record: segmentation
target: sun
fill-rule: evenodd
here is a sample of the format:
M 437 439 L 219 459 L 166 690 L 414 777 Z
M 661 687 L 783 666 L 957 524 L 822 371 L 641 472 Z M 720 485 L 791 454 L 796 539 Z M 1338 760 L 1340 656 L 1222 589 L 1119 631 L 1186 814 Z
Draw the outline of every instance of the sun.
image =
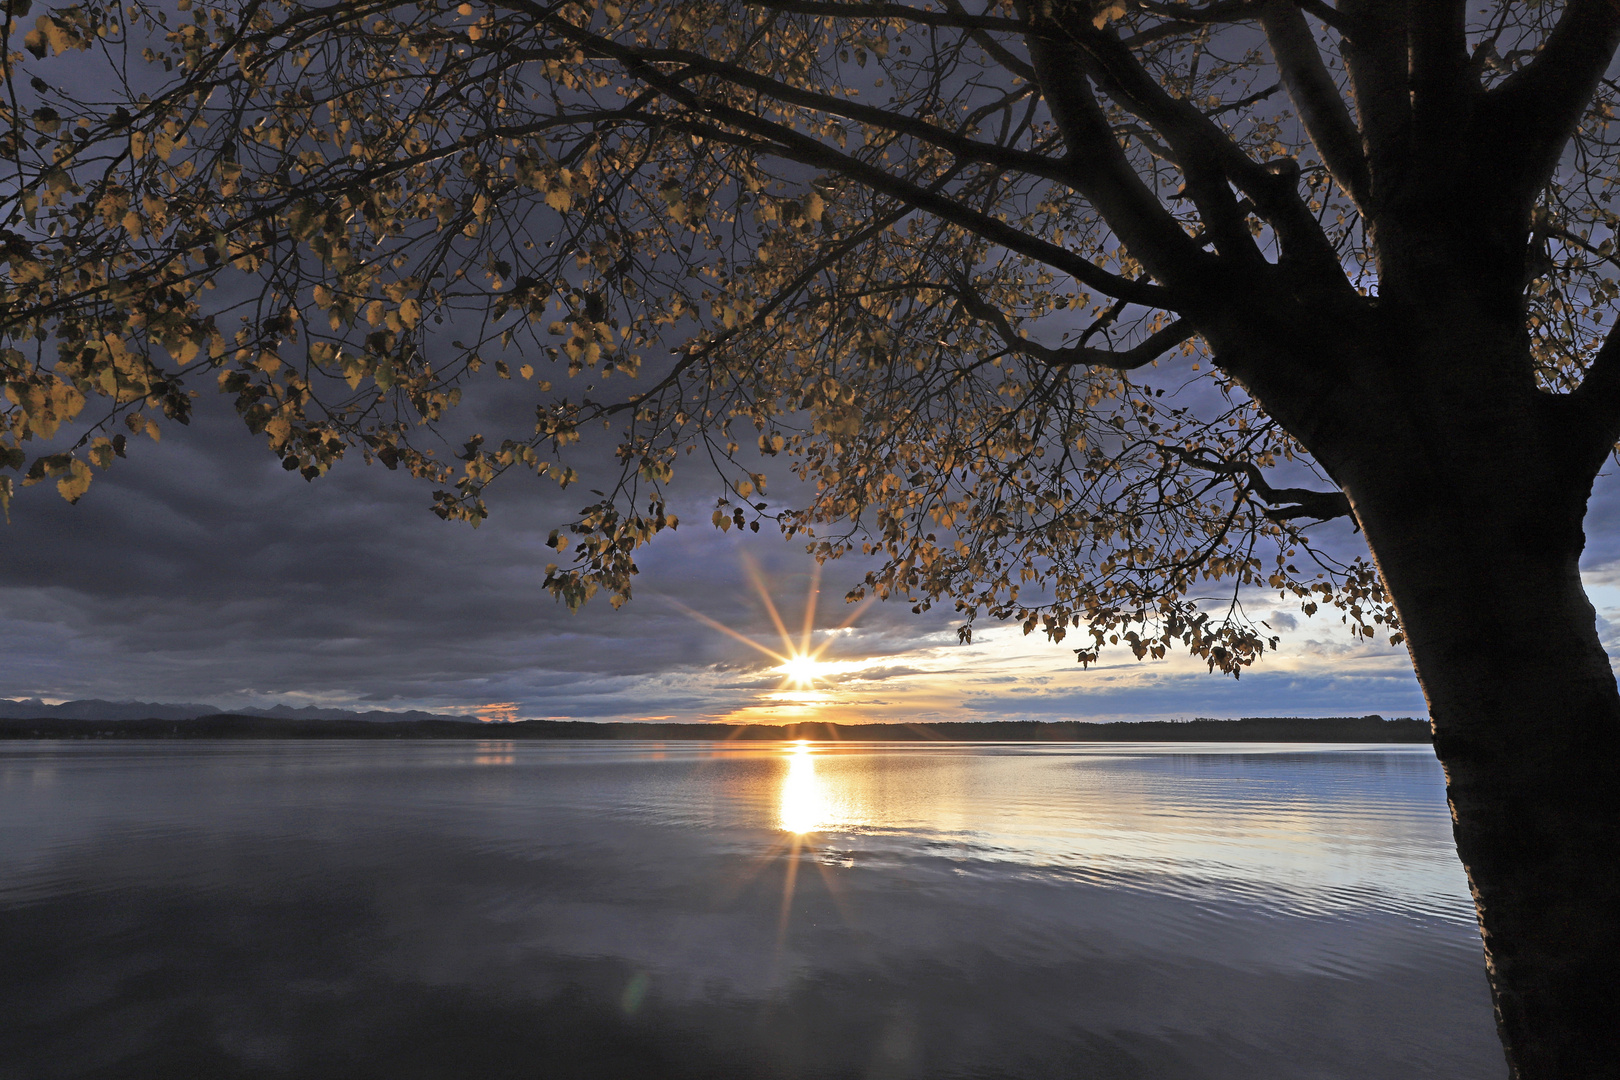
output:
M 809 689 L 825 676 L 831 665 L 818 660 L 812 655 L 794 653 L 775 669 L 783 674 L 785 682 L 801 689 Z
M 826 696 L 817 686 L 825 685 L 833 675 L 863 665 L 858 661 L 824 661 L 819 658 L 833 642 L 831 635 L 818 646 L 811 647 L 815 629 L 816 600 L 819 592 L 820 565 L 813 567 L 802 627 L 797 635 L 792 634 L 783 620 L 757 568 L 745 558 L 750 579 L 782 640 L 782 652 L 771 649 L 702 613 L 670 600 L 693 618 L 736 639 L 776 661 L 776 667 L 769 669 L 782 677 L 781 690 L 811 691 L 818 702 Z M 873 600 L 868 596 L 833 630 L 834 634 L 851 626 Z

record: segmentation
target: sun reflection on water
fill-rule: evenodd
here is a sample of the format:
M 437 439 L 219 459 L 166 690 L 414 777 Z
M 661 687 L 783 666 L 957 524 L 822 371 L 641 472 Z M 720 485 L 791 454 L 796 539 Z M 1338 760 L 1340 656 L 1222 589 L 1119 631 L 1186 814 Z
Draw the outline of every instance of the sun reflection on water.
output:
M 509 765 L 515 763 L 515 743 L 510 741 L 502 741 L 480 740 L 477 744 L 477 753 L 473 760 L 475 765 Z
M 780 810 L 780 827 L 786 831 L 801 834 L 815 831 L 826 824 L 827 810 L 825 794 L 818 785 L 813 753 L 807 741 L 799 740 L 788 754 L 788 769 L 782 788 Z

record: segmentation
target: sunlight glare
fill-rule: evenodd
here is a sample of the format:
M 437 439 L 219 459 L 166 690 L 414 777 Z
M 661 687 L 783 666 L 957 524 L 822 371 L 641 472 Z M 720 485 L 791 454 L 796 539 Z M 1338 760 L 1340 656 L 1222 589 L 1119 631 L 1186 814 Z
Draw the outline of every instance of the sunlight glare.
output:
M 808 689 L 824 676 L 829 665 L 818 660 L 813 656 L 800 653 L 796 653 L 777 668 L 788 682 L 797 687 Z
M 824 796 L 817 782 L 813 754 L 806 740 L 799 740 L 788 755 L 788 772 L 782 787 L 780 811 L 780 828 L 793 833 L 802 834 L 817 830 L 824 824 L 827 813 Z
M 776 667 L 769 669 L 783 677 L 773 700 L 794 707 L 810 707 L 835 701 L 835 697 L 821 689 L 831 676 L 871 666 L 872 659 L 824 661 L 819 658 L 832 644 L 837 635 L 851 627 L 875 598 L 870 596 L 856 606 L 819 646 L 811 647 L 815 631 L 816 600 L 819 593 L 820 563 L 813 566 L 802 626 L 797 644 L 776 606 L 756 565 L 744 557 L 750 580 L 783 642 L 783 652 L 778 652 L 755 641 L 737 630 L 671 599 L 671 603 L 699 621 L 739 641 L 776 661 Z

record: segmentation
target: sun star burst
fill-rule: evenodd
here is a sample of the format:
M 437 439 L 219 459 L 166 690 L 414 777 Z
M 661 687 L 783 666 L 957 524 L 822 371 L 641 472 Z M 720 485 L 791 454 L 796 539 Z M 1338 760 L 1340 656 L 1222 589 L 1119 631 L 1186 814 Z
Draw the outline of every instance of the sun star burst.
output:
M 806 604 L 803 625 L 796 641 L 781 616 L 760 573 L 751 561 L 745 560 L 752 585 L 762 601 L 782 641 L 782 651 L 771 649 L 708 616 L 677 603 L 689 615 L 777 661 L 773 671 L 783 677 L 779 690 L 815 691 L 818 699 L 825 696 L 817 687 L 825 684 L 832 673 L 850 667 L 849 661 L 836 663 L 820 660 L 821 655 L 833 641 L 831 637 L 812 649 L 815 626 L 816 600 L 819 592 L 820 566 L 814 567 Z M 869 597 L 851 612 L 834 630 L 843 630 L 852 624 L 872 601 Z

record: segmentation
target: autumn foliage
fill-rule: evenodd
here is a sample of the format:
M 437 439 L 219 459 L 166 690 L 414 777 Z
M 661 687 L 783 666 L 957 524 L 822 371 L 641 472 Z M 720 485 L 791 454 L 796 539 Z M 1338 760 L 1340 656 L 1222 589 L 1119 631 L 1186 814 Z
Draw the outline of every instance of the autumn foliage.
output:
M 1219 367 L 1117 230 L 1098 214 L 1016 39 L 1029 17 L 1009 3 L 984 13 L 826 4 L 219 4 L 9 6 L 10 158 L 21 178 L 6 227 L 7 464 L 77 500 L 129 443 L 186 417 L 197 392 L 221 389 L 287 468 L 312 479 L 352 453 L 434 481 L 438 514 L 477 523 L 496 477 L 522 471 L 568 485 L 581 433 L 606 425 L 625 476 L 553 538 L 573 550 L 549 584 L 572 605 L 604 586 L 617 602 L 629 596 L 635 548 L 674 524 L 665 487 L 687 454 L 725 477 L 712 520 L 721 529 L 778 525 L 824 558 L 855 548 L 882 556 L 864 589 L 924 608 L 948 598 L 964 617 L 1014 618 L 1057 639 L 1081 628 L 1083 661 L 1111 641 L 1157 657 L 1175 642 L 1234 673 L 1276 640 L 1237 604 L 1240 589 L 1260 587 L 1341 608 L 1362 633 L 1400 633 L 1369 564 L 1337 565 L 1314 550 L 1301 524 L 1348 511 L 1338 493 L 1272 488 L 1266 471 L 1309 458 Z M 1089 19 L 1243 155 L 1290 165 L 1301 203 L 1358 283 L 1367 277 L 1365 228 L 1314 153 L 1257 53 L 1219 49 L 1218 23 L 1172 18 L 1172 7 L 1119 5 Z M 1207 241 L 1206 208 L 1180 194 L 1173 154 L 1123 106 L 1105 103 L 1098 129 L 1158 197 L 1191 251 Z M 417 447 L 473 380 L 495 377 L 536 405 L 534 429 L 473 438 L 457 462 Z M 766 497 L 772 468 L 812 481 L 813 496 L 784 507 Z M 1254 209 L 1237 225 L 1261 247 L 1276 247 L 1275 227 Z

